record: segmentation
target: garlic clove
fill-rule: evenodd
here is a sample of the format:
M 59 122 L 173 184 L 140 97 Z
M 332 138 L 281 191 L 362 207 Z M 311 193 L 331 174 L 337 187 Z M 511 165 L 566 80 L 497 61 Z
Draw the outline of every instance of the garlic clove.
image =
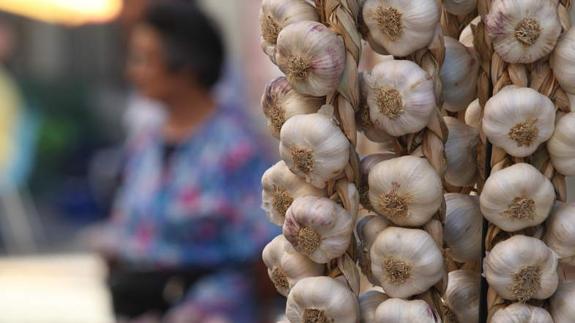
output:
M 377 307 L 383 302 L 390 298 L 383 293 L 375 290 L 371 290 L 364 293 L 359 296 L 360 316 L 361 316 L 360 323 L 376 323 L 378 322 L 375 317 Z
M 383 302 L 377 309 L 375 314 L 376 320 L 375 322 L 396 323 L 414 322 L 421 323 L 441 323 L 441 319 L 437 312 L 429 304 L 422 300 L 405 300 L 397 298 L 393 298 Z
M 469 270 L 456 270 L 448 273 L 448 286 L 444 296 L 447 305 L 459 322 L 470 323 L 479 323 L 479 317 L 480 283 L 481 279 L 480 274 Z
M 323 24 L 311 21 L 301 21 L 289 25 L 282 30 L 278 37 L 275 56 L 277 64 L 281 71 L 285 73 L 290 85 L 301 94 L 319 97 L 329 95 L 337 89 L 345 66 L 346 55 L 343 40 L 336 34 Z
M 477 97 L 477 83 L 479 68 L 479 61 L 474 49 L 466 47 L 458 41 L 450 37 L 444 37 L 445 41 L 445 59 L 440 71 L 440 76 L 442 83 L 442 91 L 444 102 L 444 108 L 449 111 L 454 112 L 465 110 L 470 103 Z
M 550 314 L 544 309 L 540 307 L 534 306 L 518 303 L 514 303 L 502 309 L 497 310 L 493 316 L 490 322 L 493 323 L 514 323 L 518 322 L 525 323 L 554 323 L 554 322 Z
M 509 154 L 515 157 L 525 157 L 534 153 L 540 144 L 551 138 L 555 125 L 555 107 L 552 101 L 547 97 L 530 88 L 522 88 L 514 86 L 508 86 L 488 100 L 485 106 L 483 121 L 483 130 L 490 141 L 495 145 L 502 148 Z
M 572 323 L 575 316 L 575 281 L 566 281 L 561 283 L 557 291 L 553 296 L 550 301 L 550 312 L 552 316 L 555 323 Z
M 262 179 L 262 206 L 272 223 L 282 226 L 285 219 L 285 213 L 295 198 L 303 196 L 325 196 L 325 192 L 307 183 L 301 178 L 290 171 L 284 161 L 280 161 L 264 172 Z
M 376 127 L 393 136 L 399 136 L 420 131 L 428 124 L 436 106 L 434 87 L 432 79 L 423 69 L 413 62 L 404 60 L 393 60 L 383 62 L 374 67 L 371 73 L 366 79 L 368 90 L 367 102 L 370 110 L 370 119 Z
M 352 215 L 339 205 L 328 198 L 307 196 L 296 198 L 286 213 L 286 218 L 283 227 L 283 233 L 286 238 L 298 252 L 307 256 L 316 263 L 325 263 L 344 254 L 351 242 L 351 238 L 354 227 L 354 221 Z
M 359 319 L 359 307 L 357 297 L 342 283 L 332 278 L 326 277 L 313 277 L 300 280 L 293 288 L 288 297 L 286 308 L 286 315 L 291 323 L 312 323 L 316 322 L 343 323 L 356 323 Z
M 575 255 L 575 204 L 571 203 L 569 204 L 560 204 L 555 207 L 546 223 L 546 233 L 544 239 L 545 243 L 554 251 L 556 252 L 560 259 L 568 260 Z
M 370 203 L 376 212 L 384 216 L 396 225 L 407 226 L 420 226 L 429 221 L 442 204 L 443 198 L 443 191 L 441 179 L 426 159 L 410 156 L 405 156 L 380 162 L 371 169 L 368 179 Z
M 443 5 L 446 11 L 454 15 L 463 16 L 472 13 L 476 8 L 476 0 L 444 0 Z
M 369 31 L 369 37 L 375 45 L 374 51 L 381 47 L 386 50 L 379 53 L 384 54 L 388 53 L 397 57 L 403 57 L 411 54 L 417 50 L 424 48 L 429 45 L 434 35 L 436 26 L 439 22 L 440 14 L 439 6 L 435 0 L 402 1 L 400 0 L 366 0 L 363 5 L 362 14 L 363 20 Z
M 490 7 L 489 13 L 486 17 L 485 21 L 487 33 L 493 40 L 493 48 L 506 63 L 521 63 L 525 64 L 532 63 L 551 53 L 561 32 L 561 27 L 557 9 L 557 0 L 495 0 Z
M 530 299 L 547 299 L 556 291 L 558 284 L 558 275 L 557 270 L 558 262 L 557 255 L 540 240 L 522 235 L 516 235 L 495 245 L 486 258 L 484 264 L 484 273 L 488 283 L 500 296 L 507 300 L 524 302 Z
M 482 214 L 488 220 L 507 232 L 513 232 L 541 224 L 547 218 L 555 200 L 555 191 L 550 181 L 534 167 L 525 163 L 519 163 L 493 173 L 487 180 L 480 196 L 480 206 Z
M 575 65 L 575 54 L 573 50 L 575 46 L 575 28 L 570 28 L 561 38 L 557 44 L 550 61 L 555 77 L 563 89 L 567 92 L 572 94 L 575 93 L 575 71 L 571 71 L 571 67 Z
M 280 133 L 280 155 L 290 170 L 317 188 L 325 188 L 326 182 L 340 175 L 349 161 L 349 142 L 341 130 L 334 122 L 331 116 L 325 114 L 324 107 L 317 113 L 293 116 L 284 123 Z
M 446 208 L 445 222 L 443 232 L 445 242 L 450 251 L 450 253 L 455 260 L 462 263 L 479 261 L 481 257 L 482 236 L 483 218 L 479 206 L 478 197 L 456 193 L 445 194 Z
M 477 99 L 470 103 L 465 112 L 465 123 L 469 126 L 479 130 L 480 128 L 481 130 L 482 113 L 482 109 L 478 99 Z
M 425 291 L 442 279 L 444 272 L 442 254 L 434 240 L 427 232 L 417 229 L 408 229 L 396 227 L 388 227 L 378 235 L 370 250 L 370 255 L 372 262 L 371 269 L 374 276 L 388 295 L 392 297 L 407 298 Z
M 548 151 L 554 168 L 562 174 L 568 176 L 575 176 L 575 112 L 570 112 L 560 118 L 556 126 L 555 132 L 547 144 Z
M 443 117 L 449 132 L 447 141 L 445 144 L 445 151 L 447 162 L 447 167 L 445 175 L 445 179 L 447 183 L 453 186 L 460 187 L 472 186 L 475 182 L 477 171 L 477 145 L 479 142 L 479 131 L 452 117 Z

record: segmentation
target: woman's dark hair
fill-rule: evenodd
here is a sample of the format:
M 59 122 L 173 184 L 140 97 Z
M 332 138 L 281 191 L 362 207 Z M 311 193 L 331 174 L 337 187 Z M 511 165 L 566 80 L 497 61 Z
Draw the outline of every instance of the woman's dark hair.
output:
M 184 71 L 192 73 L 198 83 L 209 90 L 216 84 L 221 75 L 225 58 L 225 49 L 221 35 L 217 27 L 207 15 L 193 2 L 179 1 L 158 1 L 149 7 L 144 17 L 144 23 L 150 26 L 159 33 L 162 40 L 167 66 L 172 71 Z

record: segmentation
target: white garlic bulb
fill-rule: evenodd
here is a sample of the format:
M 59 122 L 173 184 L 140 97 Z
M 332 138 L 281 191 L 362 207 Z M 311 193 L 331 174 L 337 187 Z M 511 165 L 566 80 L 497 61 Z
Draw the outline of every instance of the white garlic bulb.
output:
M 478 99 L 477 99 L 470 103 L 465 112 L 465 122 L 467 125 L 476 129 L 480 129 L 481 127 L 482 115 L 482 109 Z
M 443 117 L 449 132 L 447 141 L 445 144 L 445 151 L 447 162 L 447 168 L 445 174 L 445 179 L 447 183 L 453 186 L 460 187 L 472 186 L 475 182 L 477 171 L 477 145 L 479 142 L 479 131 L 452 117 Z
M 570 28 L 560 39 L 552 55 L 550 63 L 555 77 L 563 89 L 568 93 L 575 94 L 575 72 L 570 70 L 575 63 L 575 53 L 573 49 L 575 46 L 575 28 Z
M 483 216 L 491 222 L 507 232 L 512 232 L 540 224 L 547 218 L 555 200 L 555 191 L 550 181 L 534 167 L 525 163 L 519 163 L 493 173 L 487 180 L 480 196 L 480 205 Z
M 532 89 L 513 86 L 508 86 L 488 100 L 485 106 L 483 121 L 483 130 L 490 141 L 495 145 L 502 148 L 509 154 L 515 157 L 525 157 L 534 153 L 540 144 L 548 140 L 553 135 L 555 120 L 555 106 L 549 98 Z
M 371 171 L 368 178 L 370 203 L 375 211 L 384 216 L 396 225 L 407 226 L 420 226 L 429 221 L 442 204 L 443 196 L 443 191 L 441 179 L 426 159 L 410 156 L 403 156 L 378 163 Z
M 375 318 L 376 318 L 375 322 L 396 323 L 414 322 L 421 323 L 441 323 L 441 319 L 437 312 L 427 303 L 422 300 L 405 300 L 397 298 L 393 298 L 383 302 L 376 310 Z
M 286 238 L 293 246 L 297 251 L 307 256 L 316 263 L 325 263 L 344 254 L 350 243 L 354 225 L 354 220 L 351 214 L 338 204 L 327 198 L 307 196 L 295 199 L 286 214 L 286 218 L 283 227 L 283 233 Z
M 450 251 L 450 253 L 454 260 L 464 263 L 478 261 L 481 259 L 482 234 L 483 218 L 479 206 L 478 197 L 469 195 L 456 193 L 445 194 L 446 207 L 446 211 L 444 229 L 444 240 Z
M 276 79 L 267 85 L 263 96 L 261 102 L 264 114 L 267 120 L 267 125 L 271 133 L 275 138 L 279 139 L 280 131 L 286 120 L 295 115 L 300 114 L 307 114 L 317 112 L 322 105 L 324 100 L 321 98 L 302 95 L 292 89 L 286 78 L 282 76 Z
M 490 323 L 554 323 L 554 322 L 550 314 L 544 309 L 540 307 L 528 305 L 520 303 L 514 303 L 502 309 L 497 310 L 491 319 Z
M 445 59 L 440 71 L 440 76 L 442 83 L 442 90 L 444 102 L 444 108 L 449 111 L 456 112 L 465 110 L 470 103 L 477 97 L 477 83 L 479 68 L 479 61 L 474 49 L 465 46 L 455 39 L 445 36 Z
M 553 250 L 556 252 L 560 259 L 575 257 L 575 204 L 570 203 L 568 204 L 560 204 L 554 208 L 546 224 L 546 233 L 544 239 L 545 243 Z
M 369 31 L 369 39 L 377 46 L 372 46 L 376 51 L 379 47 L 383 47 L 387 53 L 397 57 L 403 57 L 411 54 L 417 50 L 427 47 L 432 40 L 440 17 L 440 11 L 437 2 L 433 0 L 405 1 L 400 0 L 366 0 L 362 11 L 363 19 Z
M 479 273 L 468 270 L 456 270 L 448 273 L 448 286 L 444 296 L 447 305 L 459 322 L 470 323 L 479 323 L 479 317 L 480 284 L 481 278 Z
M 262 254 L 262 258 L 267 268 L 268 274 L 275 287 L 280 294 L 287 296 L 291 288 L 300 280 L 307 277 L 319 276 L 324 273 L 324 266 L 313 262 L 303 255 L 297 253 L 283 235 L 279 235 L 264 247 Z
M 290 171 L 284 161 L 280 161 L 264 172 L 262 179 L 262 207 L 266 212 L 271 222 L 281 226 L 284 222 L 286 212 L 289 207 L 295 198 L 303 196 L 324 196 L 325 192 L 307 183 L 301 178 Z
M 367 102 L 367 99 L 369 91 L 366 79 L 365 73 L 360 73 L 359 76 L 360 93 L 361 93 L 359 110 L 356 113 L 356 122 L 360 131 L 370 140 L 374 142 L 389 144 L 392 147 L 394 138 L 388 134 L 383 130 L 375 126 L 371 119 L 369 106 Z
M 570 112 L 560 118 L 553 135 L 547 144 L 547 146 L 552 163 L 556 170 L 562 174 L 568 176 L 575 176 L 575 112 Z
M 557 0 L 496 0 L 491 4 L 489 13 L 486 17 L 485 21 L 487 33 L 493 40 L 494 49 L 504 61 L 511 63 L 532 63 L 549 54 L 554 48 L 561 31 L 561 26 L 557 8 Z
M 359 307 L 357 297 L 343 284 L 335 279 L 323 276 L 325 277 L 317 277 L 305 278 L 301 280 L 294 286 L 287 299 L 286 311 L 286 315 L 291 323 L 313 323 L 317 322 L 322 323 L 357 323 L 359 319 Z
M 358 263 L 360 268 L 363 273 L 372 284 L 377 285 L 378 281 L 373 276 L 371 269 L 371 265 L 370 250 L 373 243 L 379 234 L 390 225 L 383 217 L 376 215 L 367 215 L 358 222 L 356 226 L 357 235 L 359 239 Z
M 557 291 L 553 296 L 550 301 L 550 312 L 552 316 L 555 323 L 572 323 L 575 316 L 575 281 L 563 281 L 560 285 Z
M 497 243 L 488 254 L 484 263 L 484 273 L 488 283 L 501 297 L 508 300 L 524 302 L 530 299 L 545 299 L 550 297 L 555 291 L 558 285 L 558 275 L 557 270 L 558 262 L 557 255 L 540 240 L 522 235 L 515 235 L 507 240 Z
M 340 174 L 348 163 L 349 155 L 349 142 L 339 127 L 333 121 L 333 107 L 327 105 L 322 107 L 318 113 L 293 116 L 284 123 L 280 133 L 280 156 L 292 172 L 304 178 L 309 183 L 319 188 L 324 188 L 326 183 Z
M 375 290 L 371 290 L 364 293 L 359 296 L 360 316 L 360 323 L 377 323 L 375 315 L 377 308 L 382 302 L 386 301 L 389 297 L 383 293 Z
M 278 35 L 284 27 L 292 23 L 300 21 L 318 21 L 319 17 L 314 7 L 305 1 L 297 0 L 263 0 L 261 5 L 260 16 L 260 28 L 262 35 L 262 39 L 261 44 L 264 51 L 267 55 L 273 57 Z
M 367 101 L 370 111 L 370 118 L 375 126 L 393 136 L 399 136 L 419 131 L 427 125 L 436 106 L 434 87 L 432 79 L 423 69 L 413 62 L 404 60 L 391 60 L 380 63 L 374 67 L 370 75 L 365 78 L 368 86 L 368 94 Z
M 369 185 L 368 180 L 371 169 L 381 161 L 388 160 L 396 157 L 395 153 L 387 152 L 379 153 L 368 155 L 363 158 L 360 163 L 360 184 L 358 188 L 359 193 L 360 197 L 360 202 L 365 209 L 372 210 L 371 204 L 369 200 Z
M 372 263 L 371 269 L 374 276 L 388 295 L 392 297 L 405 298 L 422 293 L 441 280 L 444 274 L 443 257 L 441 252 L 432 237 L 425 231 L 418 229 L 410 229 L 395 227 L 389 227 L 382 231 L 378 236 L 372 246 L 370 252 Z
M 446 11 L 454 15 L 461 16 L 466 15 L 472 12 L 476 9 L 476 0 L 443 0 L 443 4 Z
M 344 69 L 346 56 L 343 40 L 336 34 L 323 24 L 311 21 L 301 21 L 289 25 L 282 30 L 278 36 L 276 50 L 276 62 L 281 71 L 285 74 L 291 86 L 297 91 L 302 94 L 314 96 L 325 96 L 335 91 L 339 84 Z

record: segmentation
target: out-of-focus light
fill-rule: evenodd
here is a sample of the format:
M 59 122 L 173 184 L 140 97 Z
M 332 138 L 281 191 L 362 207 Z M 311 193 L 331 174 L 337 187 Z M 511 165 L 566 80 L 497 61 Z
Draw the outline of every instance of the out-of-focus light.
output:
M 79 25 L 89 23 L 102 23 L 110 21 L 117 17 L 120 12 L 122 5 L 122 0 L 0 0 L 0 10 L 50 23 L 70 25 Z

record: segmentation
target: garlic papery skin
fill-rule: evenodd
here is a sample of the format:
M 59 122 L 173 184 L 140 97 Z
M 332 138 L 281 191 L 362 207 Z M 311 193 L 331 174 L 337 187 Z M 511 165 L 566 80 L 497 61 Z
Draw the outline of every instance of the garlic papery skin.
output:
M 359 245 L 358 260 L 359 266 L 362 272 L 373 285 L 377 285 L 378 281 L 373 276 L 371 269 L 371 265 L 370 250 L 373 243 L 379 234 L 391 224 L 381 216 L 377 215 L 367 215 L 358 222 L 356 226 L 357 235 L 359 239 Z
M 262 254 L 262 258 L 266 266 L 269 277 L 280 294 L 287 297 L 290 289 L 300 280 L 307 277 L 319 276 L 323 274 L 325 269 L 323 265 L 315 263 L 303 255 L 297 253 L 283 235 L 279 235 L 264 247 Z
M 486 17 L 485 22 L 488 35 L 492 38 L 494 49 L 505 62 L 512 63 L 532 63 L 551 53 L 561 32 L 561 26 L 558 14 L 556 0 L 496 0 L 491 4 L 489 13 Z
M 472 186 L 475 182 L 477 171 L 477 145 L 479 142 L 479 131 L 452 117 L 443 117 L 449 132 L 447 141 L 445 144 L 445 151 L 447 162 L 447 167 L 445 175 L 445 179 L 447 183 L 453 186 L 460 187 Z
M 265 53 L 269 56 L 273 57 L 278 36 L 281 30 L 286 26 L 292 23 L 300 21 L 318 21 L 319 17 L 314 7 L 308 3 L 301 0 L 263 0 L 261 5 L 260 16 L 260 28 L 262 35 L 261 45 Z
M 476 9 L 476 0 L 443 0 L 443 5 L 446 11 L 454 15 L 461 16 L 466 15 L 472 12 Z
M 571 112 L 566 114 L 560 118 L 556 126 L 554 134 L 548 142 L 547 145 L 551 161 L 555 169 L 565 176 L 575 176 L 575 112 Z M 567 66 L 563 68 L 569 68 Z
M 516 322 L 525 323 L 554 323 L 554 322 L 550 314 L 544 309 L 540 307 L 528 305 L 520 303 L 515 303 L 506 307 L 495 312 L 495 313 L 491 319 L 490 323 L 518 323 Z
M 533 166 L 525 163 L 519 163 L 493 173 L 487 180 L 480 196 L 480 206 L 483 217 L 507 232 L 513 232 L 541 224 L 549 215 L 555 199 L 555 191 L 551 182 Z
M 326 182 L 338 176 L 343 171 L 349 160 L 349 142 L 339 127 L 333 121 L 333 107 L 327 105 L 322 107 L 318 113 L 293 116 L 284 123 L 280 133 L 280 156 L 292 172 L 305 179 L 309 183 L 319 188 L 325 188 Z
M 422 300 L 405 300 L 397 298 L 392 298 L 385 301 L 377 308 L 375 316 L 375 322 L 396 323 L 414 322 L 421 323 L 439 323 L 442 321 L 436 312 L 429 304 Z
M 440 71 L 440 76 L 442 83 L 442 91 L 444 102 L 443 106 L 447 111 L 456 112 L 465 110 L 470 103 L 477 97 L 477 83 L 479 68 L 479 61 L 474 49 L 465 46 L 455 39 L 445 36 L 445 59 Z
M 405 1 L 401 0 L 365 0 L 362 11 L 363 20 L 369 30 L 369 38 L 376 46 L 371 47 L 377 51 L 381 46 L 388 53 L 397 57 L 403 57 L 411 54 L 417 50 L 427 47 L 430 43 L 434 35 L 440 16 L 439 4 L 434 0 Z M 384 51 L 379 53 L 386 54 Z
M 442 279 L 444 271 L 442 254 L 432 237 L 425 231 L 418 229 L 410 229 L 395 227 L 389 227 L 380 233 L 371 247 L 370 254 L 372 262 L 371 268 L 374 276 L 380 283 L 379 285 L 384 289 L 388 296 L 400 298 L 407 298 L 425 291 Z
M 404 226 L 420 226 L 428 222 L 442 204 L 443 192 L 441 179 L 426 159 L 410 156 L 405 156 L 380 162 L 371 169 L 368 179 L 370 203 L 375 211 L 397 225 Z
M 484 264 L 484 273 L 488 283 L 500 296 L 507 300 L 525 302 L 531 299 L 545 299 L 553 295 L 558 285 L 558 275 L 557 271 L 558 261 L 557 255 L 540 240 L 522 235 L 516 235 L 495 245 L 486 258 Z
M 470 323 L 479 323 L 479 317 L 480 285 L 481 278 L 479 273 L 468 270 L 456 270 L 448 273 L 448 286 L 444 296 L 447 305 L 459 322 Z
M 284 222 L 286 212 L 289 207 L 295 198 L 303 196 L 325 196 L 325 192 L 307 183 L 301 178 L 290 171 L 284 161 L 280 161 L 264 172 L 262 179 L 262 206 L 272 223 L 282 226 Z
M 375 290 L 369 290 L 359 296 L 360 316 L 360 323 L 376 323 L 378 322 L 375 317 L 376 310 L 381 303 L 389 299 L 389 297 L 383 293 Z
M 404 60 L 391 60 L 380 63 L 374 67 L 370 75 L 366 77 L 368 92 L 367 102 L 369 107 L 371 120 L 376 127 L 393 136 L 399 136 L 420 131 L 428 124 L 436 105 L 433 82 L 430 76 L 423 69 L 413 62 Z
M 575 53 L 573 49 L 575 46 L 575 28 L 570 28 L 560 39 L 556 47 L 553 52 L 550 62 L 551 67 L 553 70 L 555 77 L 563 89 L 570 94 L 575 94 L 575 71 L 571 71 L 572 66 L 575 64 Z
M 557 205 L 553 210 L 546 224 L 546 231 L 544 239 L 545 243 L 560 257 L 558 258 L 567 260 L 575 255 L 575 203 Z
M 338 87 L 345 65 L 346 54 L 343 41 L 337 34 L 321 23 L 310 21 L 301 21 L 287 26 L 279 33 L 276 49 L 276 62 L 281 71 L 285 74 L 291 86 L 301 94 L 321 97 L 333 93 Z
M 470 103 L 465 112 L 465 123 L 469 126 L 479 130 L 480 128 L 481 130 L 482 113 L 482 109 L 478 99 L 477 99 Z
M 461 32 L 459 38 L 459 42 L 463 44 L 465 46 L 469 48 L 474 48 L 474 38 L 472 26 L 475 27 L 481 22 L 481 16 L 476 16 Z
M 286 219 L 283 226 L 283 233 L 287 240 L 292 244 L 296 251 L 307 256 L 316 263 L 325 263 L 344 254 L 350 243 L 354 225 L 354 220 L 351 214 L 338 204 L 327 198 L 307 196 L 295 199 L 286 214 Z
M 450 254 L 454 260 L 462 263 L 469 262 L 479 262 L 481 258 L 482 233 L 483 219 L 479 206 L 479 202 L 477 196 L 455 193 L 445 194 L 446 210 L 444 229 L 443 234 L 445 242 L 450 251 Z
M 302 95 L 292 89 L 286 78 L 282 76 L 276 79 L 267 85 L 261 100 L 261 105 L 267 121 L 267 125 L 273 137 L 279 139 L 281 129 L 286 120 L 295 115 L 313 113 L 317 112 L 324 102 L 323 98 Z
M 510 155 L 516 157 L 525 157 L 533 154 L 540 144 L 546 141 L 552 136 L 555 125 L 555 106 L 549 98 L 532 89 L 513 86 L 508 86 L 488 100 L 485 106 L 483 121 L 483 130 L 491 143 L 503 149 Z
M 357 323 L 359 320 L 359 307 L 357 297 L 342 283 L 332 278 L 323 276 L 324 277 L 317 277 L 305 278 L 301 280 L 294 286 L 287 299 L 286 311 L 286 315 L 291 323 Z
M 550 312 L 552 316 L 555 323 L 572 323 L 575 316 L 575 281 L 563 281 L 559 286 L 556 293 L 553 296 L 550 301 Z

